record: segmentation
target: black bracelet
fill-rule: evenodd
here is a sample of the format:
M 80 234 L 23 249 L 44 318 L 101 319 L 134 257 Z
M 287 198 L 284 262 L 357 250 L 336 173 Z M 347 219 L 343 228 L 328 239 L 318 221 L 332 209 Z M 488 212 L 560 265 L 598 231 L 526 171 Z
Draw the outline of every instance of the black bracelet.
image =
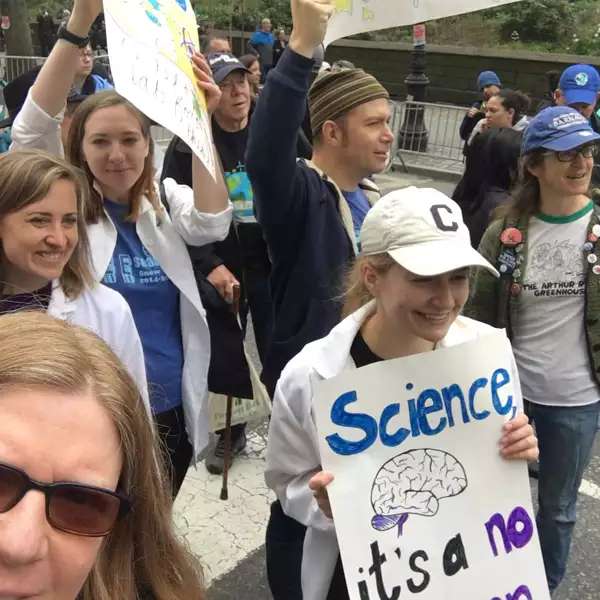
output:
M 89 36 L 85 37 L 82 37 L 72 33 L 63 25 L 61 25 L 58 30 L 57 35 L 57 39 L 62 39 L 80 48 L 85 48 L 89 44 L 90 40 Z

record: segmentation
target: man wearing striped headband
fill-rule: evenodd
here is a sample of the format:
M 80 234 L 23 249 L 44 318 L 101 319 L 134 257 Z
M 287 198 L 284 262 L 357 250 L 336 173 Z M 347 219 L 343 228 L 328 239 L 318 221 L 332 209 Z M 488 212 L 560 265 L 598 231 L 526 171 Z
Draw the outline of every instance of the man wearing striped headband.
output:
M 283 366 L 308 343 L 326 335 L 340 320 L 340 292 L 343 275 L 358 251 L 358 234 L 366 213 L 379 196 L 376 186 L 366 178 L 384 169 L 387 163 L 393 136 L 388 124 L 390 117 L 389 94 L 377 80 L 360 69 L 351 69 L 320 75 L 309 91 L 314 51 L 323 42 L 328 20 L 334 9 L 333 0 L 291 0 L 293 27 L 288 46 L 267 79 L 254 113 L 247 147 L 246 166 L 253 187 L 257 219 L 262 227 L 272 263 L 271 289 L 274 311 L 274 327 L 271 346 L 263 366 L 263 379 L 272 395 Z M 305 527 L 287 515 L 278 501 L 273 504 L 267 535 L 267 569 L 274 600 L 301 600 L 300 567 Z M 308 99 L 314 148 L 311 161 L 297 160 L 296 145 Z

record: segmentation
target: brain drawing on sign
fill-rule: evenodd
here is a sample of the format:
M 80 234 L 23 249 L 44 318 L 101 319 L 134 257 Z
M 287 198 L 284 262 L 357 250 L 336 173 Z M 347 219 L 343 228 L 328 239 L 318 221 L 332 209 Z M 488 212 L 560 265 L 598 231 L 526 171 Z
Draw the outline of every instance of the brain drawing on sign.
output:
M 373 482 L 371 492 L 371 502 L 375 515 L 370 522 L 374 529 L 383 531 L 397 527 L 400 536 L 404 524 L 410 514 L 432 517 L 438 512 L 440 500 L 461 494 L 467 487 L 468 483 L 464 468 L 456 458 L 444 450 L 427 449 L 414 449 L 400 454 L 387 461 L 378 471 Z

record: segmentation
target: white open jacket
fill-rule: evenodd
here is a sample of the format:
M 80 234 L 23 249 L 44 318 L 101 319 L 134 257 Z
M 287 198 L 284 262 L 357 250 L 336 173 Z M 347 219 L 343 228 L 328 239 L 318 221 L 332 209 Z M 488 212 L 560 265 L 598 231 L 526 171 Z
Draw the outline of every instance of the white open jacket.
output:
M 170 215 L 166 211 L 156 212 L 146 197 L 142 199 L 136 230 L 140 240 L 180 292 L 180 311 L 184 358 L 182 378 L 182 393 L 187 433 L 194 448 L 194 461 L 199 459 L 208 444 L 209 423 L 207 378 L 210 355 L 210 337 L 204 309 L 201 302 L 186 244 L 199 246 L 225 239 L 228 233 L 232 214 L 231 204 L 223 211 L 216 214 L 202 213 L 195 208 L 193 190 L 187 186 L 178 185 L 173 179 L 165 179 L 164 184 Z M 61 114 L 53 118 L 36 105 L 29 94 L 24 106 L 13 123 L 11 150 L 29 148 L 42 149 L 59 156 L 64 156 L 60 135 Z M 101 281 L 113 255 L 117 239 L 117 231 L 107 212 L 99 223 L 88 226 L 92 259 L 96 280 Z
M 309 478 L 322 469 L 313 409 L 313 388 L 318 381 L 335 377 L 344 371 L 357 368 L 350 354 L 352 343 L 364 321 L 376 309 L 373 301 L 341 321 L 326 337 L 306 345 L 302 351 L 287 364 L 277 384 L 269 430 L 265 479 L 267 484 L 276 494 L 286 514 L 307 526 L 302 562 L 302 582 L 303 600 L 326 600 L 339 552 L 333 521 L 325 516 L 318 507 L 308 484 Z M 450 328 L 445 338 L 438 343 L 438 348 L 453 346 L 473 340 L 497 330 L 487 325 L 460 315 Z M 516 378 L 516 364 L 512 370 Z M 521 406 L 520 397 L 515 400 Z
M 104 340 L 121 360 L 137 384 L 148 410 L 150 411 L 143 350 L 136 326 L 128 304 L 119 293 L 101 284 L 97 284 L 90 288 L 86 288 L 74 299 L 67 298 L 58 280 L 52 282 L 52 289 L 48 312 L 52 316 L 90 330 Z

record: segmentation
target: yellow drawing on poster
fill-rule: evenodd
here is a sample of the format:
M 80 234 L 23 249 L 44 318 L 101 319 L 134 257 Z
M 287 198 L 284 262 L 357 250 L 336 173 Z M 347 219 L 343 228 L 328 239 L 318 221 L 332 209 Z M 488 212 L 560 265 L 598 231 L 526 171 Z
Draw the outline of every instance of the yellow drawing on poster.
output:
M 335 0 L 336 12 L 343 12 L 352 13 L 353 4 L 353 0 Z
M 149 55 L 157 52 L 176 65 L 192 82 L 195 93 L 195 109 L 204 112 L 206 108 L 204 95 L 197 87 L 190 60 L 192 53 L 200 48 L 195 15 L 189 0 L 104 0 L 105 9 L 119 25 L 125 34 L 148 47 Z

